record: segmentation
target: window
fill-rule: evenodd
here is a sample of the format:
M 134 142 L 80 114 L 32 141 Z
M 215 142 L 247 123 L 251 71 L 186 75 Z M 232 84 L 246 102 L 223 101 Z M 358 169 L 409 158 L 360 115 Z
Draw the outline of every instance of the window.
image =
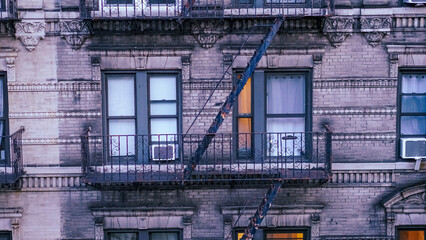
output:
M 416 228 L 418 229 L 412 228 L 414 229 L 399 229 L 398 232 L 398 240 L 426 240 L 425 235 L 426 237 L 426 228 Z
M 149 152 L 149 159 L 154 160 L 173 160 L 178 156 L 177 147 L 178 134 L 180 131 L 180 113 L 178 83 L 178 73 L 160 73 L 136 72 L 134 73 L 104 73 L 105 82 L 104 115 L 104 121 L 105 131 L 108 136 L 108 155 L 115 157 L 134 157 L 139 155 L 138 160 L 147 161 L 148 156 L 147 152 Z
M 252 155 L 254 150 L 265 149 L 267 156 L 299 156 L 305 154 L 305 132 L 310 131 L 311 127 L 310 111 L 311 93 L 310 87 L 309 71 L 263 72 L 257 70 L 249 80 L 239 96 L 234 113 L 235 122 L 234 120 L 235 131 L 238 135 L 238 157 L 246 157 Z M 263 133 L 266 132 L 265 139 L 261 139 L 258 133 Z M 261 146 L 266 141 L 267 146 Z
M 175 230 L 142 230 L 138 231 L 129 231 L 111 232 L 107 232 L 107 240 L 181 240 L 181 231 Z M 0 240 L 2 240 L 1 237 Z
M 7 105 L 8 107 L 7 100 L 7 89 L 6 78 L 4 75 L 0 75 L 0 135 L 1 133 L 0 142 L 0 160 L 2 161 L 6 161 L 7 157 L 7 153 L 8 141 L 9 140 L 4 137 L 8 135 L 8 116 Z
M 426 136 L 426 73 L 422 72 L 402 72 L 400 76 L 399 97 L 399 135 L 401 139 L 418 138 L 425 138 Z
M 258 229 L 256 233 L 256 236 L 261 236 L 263 233 L 263 240 L 307 240 L 308 238 L 307 233 L 308 235 L 308 231 L 304 229 L 296 230 L 283 230 L 271 231 L 267 229 Z M 244 232 L 245 231 L 238 230 L 240 231 L 236 231 L 235 238 L 233 239 L 239 240 L 243 236 Z
M 106 4 L 133 4 L 133 0 L 106 0 Z
M 0 232 L 0 240 L 10 240 L 12 239 L 11 234 L 10 232 Z

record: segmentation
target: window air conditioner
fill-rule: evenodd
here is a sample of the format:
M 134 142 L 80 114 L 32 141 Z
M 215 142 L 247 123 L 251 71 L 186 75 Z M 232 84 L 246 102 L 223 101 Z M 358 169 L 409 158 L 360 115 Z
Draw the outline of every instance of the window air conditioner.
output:
M 153 161 L 167 161 L 174 160 L 176 159 L 175 154 L 175 145 L 152 145 L 152 153 L 151 151 Z
M 403 0 L 404 3 L 413 4 L 417 4 L 421 5 L 422 4 L 426 4 L 426 0 Z
M 401 141 L 401 157 L 405 159 L 411 159 L 426 158 L 426 138 L 402 138 Z

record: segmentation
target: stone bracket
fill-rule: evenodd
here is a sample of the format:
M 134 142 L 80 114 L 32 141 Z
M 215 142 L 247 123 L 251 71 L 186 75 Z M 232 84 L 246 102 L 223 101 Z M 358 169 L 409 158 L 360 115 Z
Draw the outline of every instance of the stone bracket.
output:
M 353 32 L 354 19 L 353 18 L 341 17 L 334 17 L 330 18 L 326 18 L 323 22 L 323 26 L 322 28 L 323 32 L 327 37 L 329 41 L 332 46 L 337 47 L 341 45 L 345 40 L 348 36 L 350 36 Z
M 88 25 L 83 21 L 74 20 L 72 21 L 61 21 L 59 24 L 61 37 L 62 37 L 66 40 L 67 44 L 71 46 L 72 49 L 77 50 L 81 48 L 85 41 L 90 35 L 90 31 Z
M 223 20 L 206 20 L 204 21 L 195 21 L 191 22 L 191 34 L 201 47 L 207 49 L 212 48 L 217 41 L 224 36 L 224 24 L 225 24 Z
M 15 28 L 16 30 L 15 37 L 20 40 L 27 50 L 32 51 L 33 51 L 38 44 L 40 40 L 45 38 L 45 33 L 46 23 L 43 21 L 36 21 L 32 22 L 26 21 L 21 21 L 23 22 L 19 22 L 15 23 Z
M 96 81 L 100 81 L 101 79 L 101 72 L 100 63 L 101 59 L 100 56 L 92 56 L 91 59 L 91 64 L 92 76 L 92 80 Z
M 363 17 L 360 19 L 361 27 L 361 31 L 364 35 L 369 44 L 374 47 L 378 46 L 384 38 L 384 37 L 390 33 L 391 27 L 391 17 L 386 17 L 388 16 L 382 17 L 384 16 L 380 17 Z

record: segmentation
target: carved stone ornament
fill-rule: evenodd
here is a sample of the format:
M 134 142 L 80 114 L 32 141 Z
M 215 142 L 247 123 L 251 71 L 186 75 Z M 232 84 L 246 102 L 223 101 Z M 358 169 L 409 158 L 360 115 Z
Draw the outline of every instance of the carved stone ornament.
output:
M 95 240 L 104 240 L 104 233 L 103 222 L 103 218 L 101 217 L 96 217 L 95 220 Z
M 329 41 L 332 46 L 336 47 L 340 46 L 345 39 L 352 34 L 354 21 L 352 18 L 326 18 L 323 23 L 323 32 L 327 37 Z
M 188 240 L 192 239 L 192 216 L 188 216 L 190 215 L 186 216 L 183 216 L 183 223 L 184 227 L 183 232 L 183 238 L 184 240 Z
M 191 25 L 191 34 L 199 44 L 202 48 L 209 49 L 207 48 L 212 48 L 217 41 L 218 40 L 223 37 L 224 33 L 224 22 L 220 20 L 206 20 L 204 21 L 193 21 Z
M 391 23 L 391 18 L 389 17 L 375 17 L 373 18 L 361 18 L 360 23 L 361 21 L 361 32 L 363 32 L 365 37 L 370 45 L 374 47 L 378 46 L 385 36 L 390 33 Z
M 16 38 L 20 40 L 27 50 L 32 51 L 33 51 L 38 44 L 41 39 L 44 39 L 45 35 L 45 28 L 46 26 L 45 22 L 17 22 L 16 24 L 15 22 L 16 35 L 15 33 Z
M 6 57 L 7 75 L 7 81 L 10 82 L 16 81 L 16 76 L 15 61 L 15 57 Z
M 72 49 L 77 50 L 81 48 L 87 38 L 89 37 L 90 33 L 89 29 L 86 23 L 82 21 L 72 20 L 74 21 L 63 21 L 59 23 L 61 35 L 71 47 Z
M 21 239 L 20 236 L 20 219 L 18 218 L 14 218 L 10 220 L 12 228 L 12 237 L 14 240 L 17 239 L 15 240 L 19 240 Z
M 191 60 L 191 56 L 187 55 L 188 56 L 183 56 L 181 57 L 182 67 L 182 79 L 184 82 L 188 82 L 190 79 L 190 74 L 191 76 L 190 70 Z
M 390 77 L 397 78 L 398 74 L 398 62 L 399 58 L 398 54 L 390 54 L 389 59 L 390 60 L 389 75 Z

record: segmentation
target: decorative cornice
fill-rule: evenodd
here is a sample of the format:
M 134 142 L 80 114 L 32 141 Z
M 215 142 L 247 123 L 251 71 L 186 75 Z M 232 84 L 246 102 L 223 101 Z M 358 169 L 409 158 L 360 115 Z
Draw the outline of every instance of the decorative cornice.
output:
M 59 23 L 60 29 L 60 33 L 61 35 L 71 47 L 72 49 L 77 50 L 81 48 L 85 41 L 90 35 L 90 31 L 86 23 L 87 22 L 74 20 L 72 21 L 62 21 Z
M 191 34 L 201 47 L 206 49 L 211 48 L 212 48 L 217 41 L 218 40 L 223 37 L 224 33 L 225 33 L 224 28 L 224 21 L 222 20 L 204 20 L 200 21 L 192 21 L 191 24 Z
M 332 46 L 337 47 L 341 45 L 345 40 L 346 38 L 352 34 L 353 30 L 354 20 L 353 18 L 338 17 L 335 17 L 331 18 L 326 18 L 323 22 L 323 32 L 327 37 L 329 41 Z
M 349 78 L 347 79 L 333 79 L 314 81 L 313 83 L 313 87 L 318 89 L 341 88 L 397 88 L 397 78 L 376 78 L 372 79 L 366 78 Z
M 313 110 L 313 114 L 316 115 L 389 115 L 387 114 L 395 115 L 397 111 L 395 106 L 384 106 L 382 107 L 330 107 L 314 108 Z
M 8 83 L 8 91 L 15 92 L 48 92 L 69 91 L 100 91 L 100 82 L 67 82 L 45 83 L 38 83 L 34 82 L 32 83 Z
M 85 187 L 84 183 L 82 183 L 80 174 L 65 174 L 63 175 L 59 174 L 55 175 L 49 174 L 41 174 L 37 175 L 26 175 L 22 176 L 19 180 L 20 181 L 21 191 L 31 191 L 39 189 L 40 190 L 44 190 L 66 188 Z
M 70 138 L 72 137 L 68 138 L 31 138 L 23 139 L 22 142 L 23 145 L 58 145 L 75 144 L 79 144 L 82 142 L 81 141 L 80 137 Z
M 391 17 L 370 17 L 368 18 L 362 18 L 360 19 L 361 27 L 361 31 L 364 35 L 370 45 L 374 47 L 378 46 L 385 36 L 390 33 L 391 27 Z
M 396 133 L 392 132 L 382 133 L 372 133 L 368 132 L 370 133 L 333 133 L 332 137 L 333 141 L 380 141 L 395 140 L 396 138 Z
M 331 178 L 327 185 L 344 184 L 365 184 L 369 185 L 374 184 L 380 184 L 383 186 L 387 186 L 390 184 L 394 184 L 396 180 L 395 177 L 396 177 L 393 170 L 380 170 L 358 171 L 351 170 L 347 171 L 338 170 L 340 171 L 332 170 L 332 180 Z
M 81 111 L 77 112 L 10 112 L 9 115 L 9 119 L 36 119 L 55 118 L 71 118 L 92 117 L 98 117 L 102 116 L 102 113 L 97 111 Z
M 15 35 L 17 39 L 20 39 L 23 44 L 26 48 L 27 50 L 32 51 L 33 51 L 38 44 L 41 39 L 44 39 L 45 35 L 45 30 L 46 26 L 45 22 L 40 21 L 34 22 L 22 21 L 24 22 L 16 22 L 15 25 L 16 32 Z
M 229 80 L 222 81 L 217 88 L 216 89 L 216 84 L 217 86 L 219 80 L 203 79 L 199 79 L 195 80 L 191 78 L 189 82 L 187 82 L 183 83 L 182 86 L 183 90 L 211 90 L 215 89 L 220 90 L 231 90 L 232 88 L 232 82 Z

